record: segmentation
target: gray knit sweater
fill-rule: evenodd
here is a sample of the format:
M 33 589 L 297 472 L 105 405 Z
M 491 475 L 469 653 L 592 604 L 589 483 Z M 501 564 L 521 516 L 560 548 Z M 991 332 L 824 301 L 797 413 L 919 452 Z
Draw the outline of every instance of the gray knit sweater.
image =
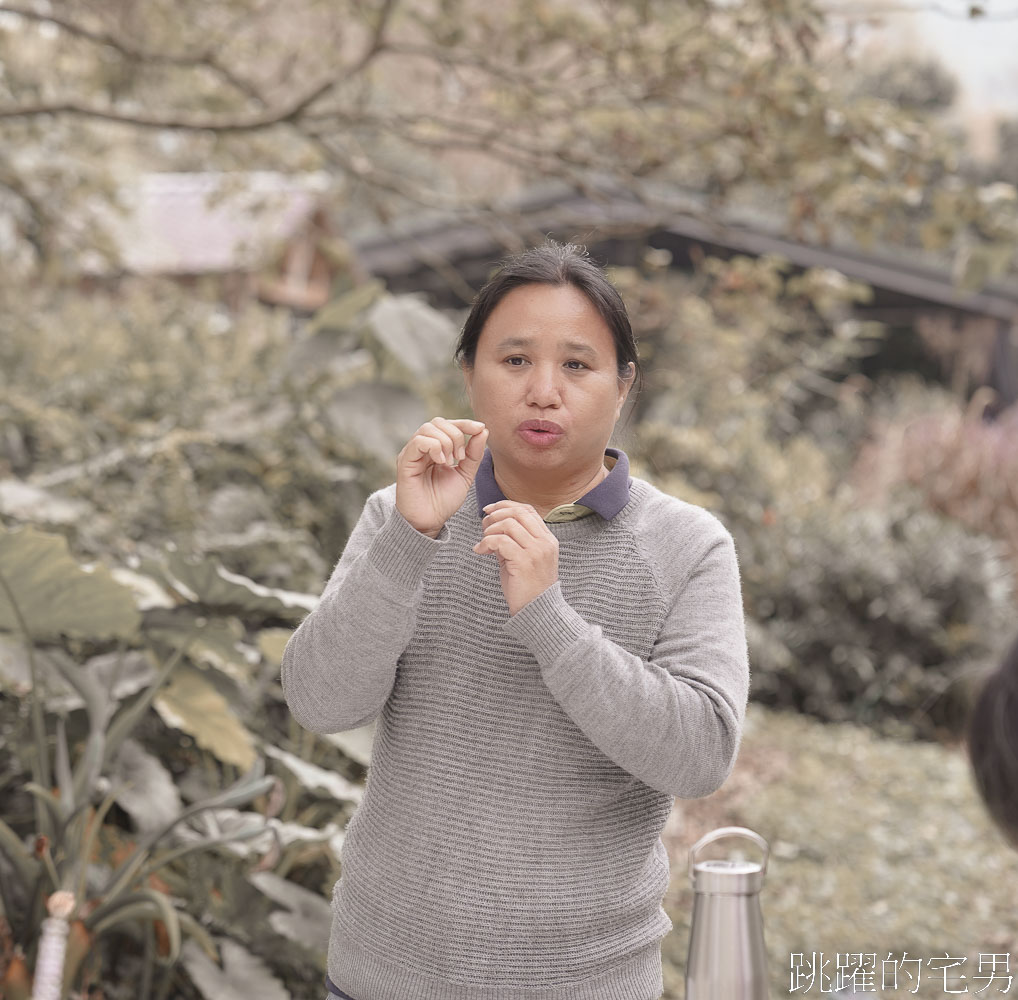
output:
M 331 981 L 356 1000 L 655 1000 L 662 992 L 660 941 L 673 927 L 661 904 L 669 879 L 668 857 L 659 836 L 676 797 L 703 797 L 719 787 L 734 765 L 747 701 L 749 670 L 739 571 L 732 536 L 714 515 L 630 475 L 626 453 L 611 448 L 618 458 L 608 477 L 580 501 L 599 513 L 548 525 L 559 541 L 559 580 L 510 618 L 494 556 L 475 554 L 485 503 L 501 498 L 488 452 L 463 504 L 434 539 L 418 531 L 395 509 L 395 483 L 370 495 L 318 605 L 291 637 L 282 660 L 282 684 L 291 712 L 302 726 L 322 734 L 351 730 L 379 717 L 365 792 L 346 832 L 336 887 L 328 967 Z

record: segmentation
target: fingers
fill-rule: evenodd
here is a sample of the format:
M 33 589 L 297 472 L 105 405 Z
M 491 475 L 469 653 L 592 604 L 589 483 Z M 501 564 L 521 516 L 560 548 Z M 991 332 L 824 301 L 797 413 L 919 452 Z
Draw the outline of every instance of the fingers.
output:
M 479 422 L 473 421 L 472 423 L 479 424 L 482 429 L 478 431 L 471 431 L 471 436 L 466 448 L 466 456 L 468 461 L 479 464 L 484 452 L 488 437 L 489 432 L 488 428 Z
M 531 505 L 522 505 L 516 502 L 507 501 L 515 506 L 497 507 L 489 507 L 489 512 L 482 520 L 482 528 L 486 534 L 497 525 L 498 531 L 509 535 L 518 541 L 523 541 L 527 537 L 542 537 L 549 532 L 546 523 Z
M 428 422 L 444 435 L 443 448 L 445 454 L 452 456 L 458 461 L 464 461 L 467 457 L 466 433 L 470 434 L 472 438 L 486 433 L 486 428 L 483 422 L 467 418 L 460 418 L 450 419 L 437 416 Z
M 467 418 L 448 419 L 440 416 L 436 416 L 421 426 L 411 440 L 418 457 L 429 456 L 435 464 L 452 466 L 458 461 L 464 461 L 468 456 L 466 437 L 467 432 L 471 435 L 471 445 L 475 436 L 481 438 L 481 451 L 469 456 L 478 460 L 483 452 L 483 444 L 487 437 L 487 429 L 483 422 Z M 471 448 L 470 452 L 476 452 L 476 448 Z
M 485 535 L 480 541 L 473 546 L 473 551 L 478 554 L 492 554 L 498 556 L 500 561 L 507 559 L 514 561 L 519 558 L 519 554 L 525 551 L 524 547 L 518 540 L 503 533 Z

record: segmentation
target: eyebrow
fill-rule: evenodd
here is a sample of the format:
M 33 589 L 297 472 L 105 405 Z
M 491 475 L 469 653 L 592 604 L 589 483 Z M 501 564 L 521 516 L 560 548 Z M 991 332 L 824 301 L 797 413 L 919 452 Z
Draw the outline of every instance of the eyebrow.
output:
M 500 351 L 511 348 L 532 346 L 534 340 L 517 336 L 503 339 L 496 345 L 495 350 Z M 561 341 L 559 346 L 575 353 L 580 353 L 593 357 L 597 357 L 597 351 L 585 343 L 572 341 Z

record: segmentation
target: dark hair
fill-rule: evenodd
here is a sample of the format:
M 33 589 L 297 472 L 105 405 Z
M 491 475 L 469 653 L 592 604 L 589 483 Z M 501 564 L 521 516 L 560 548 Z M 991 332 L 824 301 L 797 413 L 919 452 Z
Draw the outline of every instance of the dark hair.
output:
M 637 352 L 637 345 L 626 307 L 619 293 L 602 268 L 591 259 L 585 247 L 573 243 L 563 244 L 550 239 L 544 243 L 504 259 L 476 296 L 455 349 L 454 358 L 462 367 L 473 368 L 480 334 L 493 310 L 510 290 L 528 284 L 571 285 L 583 293 L 605 321 L 612 334 L 615 345 L 618 377 L 629 378 L 629 361 L 634 363 L 634 376 L 638 378 L 642 387 L 643 372 Z
M 977 788 L 992 818 L 1014 845 L 1018 847 L 1018 638 L 1016 638 L 999 668 L 993 672 L 985 683 L 973 707 L 968 724 L 968 746 Z

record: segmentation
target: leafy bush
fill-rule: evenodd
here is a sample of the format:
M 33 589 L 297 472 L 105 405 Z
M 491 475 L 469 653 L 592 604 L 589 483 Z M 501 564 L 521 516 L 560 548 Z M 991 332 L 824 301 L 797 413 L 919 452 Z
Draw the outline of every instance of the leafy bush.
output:
M 329 892 L 336 878 L 345 817 L 359 798 L 371 735 L 358 732 L 322 740 L 299 730 L 286 711 L 275 675 L 291 627 L 316 604 L 318 590 L 369 492 L 386 482 L 403 437 L 433 409 L 446 410 L 444 377 L 431 369 L 452 352 L 451 322 L 412 297 L 388 297 L 377 284 L 359 286 L 326 307 L 299 337 L 275 311 L 254 306 L 237 316 L 168 284 L 126 283 L 118 303 L 59 292 L 45 303 L 28 295 L 0 316 L 0 370 L 9 390 L 0 395 L 0 523 L 0 623 L 0 722 L 6 747 L 36 749 L 0 752 L 5 799 L 0 838 L 0 977 L 9 996 L 53 983 L 53 961 L 38 957 L 41 927 L 68 926 L 65 916 L 42 917 L 69 889 L 71 932 L 64 977 L 82 988 L 101 980 L 107 996 L 160 997 L 181 981 L 218 1000 L 243 981 L 258 982 L 259 995 L 281 997 L 319 987 L 325 966 Z M 98 559 L 114 568 L 86 572 L 80 563 Z M 256 779 L 265 768 L 277 773 L 270 788 Z
M 272 722 L 282 698 L 268 683 L 292 624 L 316 603 L 313 596 L 272 590 L 225 570 L 211 559 L 193 561 L 171 552 L 134 570 L 81 566 L 70 556 L 64 538 L 26 527 L 0 532 L 0 724 L 8 751 L 0 754 L 6 806 L 0 824 L 0 984 L 8 1000 L 56 1000 L 72 988 L 102 982 L 106 996 L 117 996 L 117 979 L 132 983 L 129 997 L 166 996 L 183 965 L 198 985 L 215 981 L 207 967 L 218 955 L 215 930 L 231 929 L 230 961 L 236 969 L 262 965 L 236 939 L 278 952 L 279 936 L 300 943 L 303 950 L 288 949 L 298 979 L 325 967 L 325 943 L 308 955 L 312 935 L 283 916 L 288 906 L 305 913 L 315 899 L 328 915 L 324 893 L 335 878 L 342 835 L 336 803 L 356 803 L 360 787 L 277 745 L 290 742 Z M 307 878 L 316 866 L 322 884 L 312 893 L 283 877 L 297 864 Z M 217 855 L 201 879 L 193 877 L 202 855 Z M 286 779 L 263 776 L 268 760 Z M 267 945 L 257 922 L 275 928 Z M 315 827 L 294 821 L 299 806 Z M 113 965 L 128 966 L 132 972 L 115 976 Z M 172 729 L 186 736 L 166 740 Z
M 833 720 L 852 719 L 884 730 L 928 737 L 958 732 L 971 681 L 992 664 L 1014 619 L 1012 575 L 1004 550 L 971 526 L 938 513 L 922 490 L 874 495 L 852 485 L 853 462 L 869 428 L 870 396 L 882 401 L 888 389 L 858 379 L 854 366 L 880 333 L 844 317 L 842 307 L 863 293 L 850 284 L 817 272 L 786 280 L 779 261 L 712 262 L 696 280 L 626 275 L 636 300 L 653 304 L 653 325 L 644 331 L 655 375 L 630 452 L 638 469 L 673 494 L 713 510 L 732 531 L 739 552 L 750 639 L 753 699 Z M 930 450 L 930 460 L 966 467 L 961 457 Z M 896 454 L 890 464 L 897 469 L 909 468 Z M 737 308 L 733 288 L 746 296 Z M 914 479 L 931 489 L 922 471 Z
M 165 996 L 175 983 L 217 998 L 234 995 L 237 983 L 259 981 L 260 995 L 282 997 L 319 987 L 344 818 L 361 793 L 369 732 L 318 739 L 292 723 L 274 677 L 285 638 L 314 601 L 369 492 L 392 481 L 394 459 L 409 433 L 433 413 L 465 413 L 451 320 L 412 296 L 390 297 L 376 283 L 357 286 L 328 305 L 301 331 L 258 305 L 231 316 L 214 302 L 166 284 L 126 284 L 119 302 L 58 292 L 49 302 L 30 292 L 0 315 L 0 524 L 0 661 L 0 779 L 6 796 L 0 838 L 0 974 L 12 998 L 35 964 L 42 916 L 66 885 L 74 892 L 66 970 L 83 989 L 101 975 L 108 998 Z M 826 270 L 791 275 L 779 260 L 707 261 L 693 277 L 619 270 L 649 368 L 648 389 L 618 436 L 639 475 L 719 514 L 735 535 L 743 571 L 755 698 L 832 719 L 850 718 L 923 737 L 949 730 L 964 698 L 966 679 L 986 662 L 1009 619 L 1010 582 L 992 543 L 922 503 L 915 490 L 867 509 L 848 479 L 876 392 L 854 370 L 881 330 L 852 320 L 848 307 L 867 292 Z M 252 802 L 221 798 L 244 771 L 256 782 L 263 769 L 277 776 Z M 97 943 L 75 969 L 82 941 Z
M 1018 404 L 1002 412 L 990 423 L 980 417 L 985 395 L 977 393 L 967 407 L 957 398 L 912 387 L 910 403 L 889 401 L 873 418 L 869 439 L 861 449 L 853 471 L 853 479 L 870 503 L 877 503 L 900 486 L 907 485 L 919 492 L 928 507 L 1002 540 L 1018 569 Z
M 888 734 L 955 737 L 963 724 L 976 683 L 998 661 L 1001 639 L 1014 622 L 1013 574 L 1001 545 L 925 508 L 916 492 L 903 492 L 882 506 L 854 507 L 823 501 L 800 515 L 778 516 L 769 524 L 739 525 L 738 542 L 744 570 L 752 650 L 754 699 L 770 705 L 795 708 L 825 720 L 862 722 Z

